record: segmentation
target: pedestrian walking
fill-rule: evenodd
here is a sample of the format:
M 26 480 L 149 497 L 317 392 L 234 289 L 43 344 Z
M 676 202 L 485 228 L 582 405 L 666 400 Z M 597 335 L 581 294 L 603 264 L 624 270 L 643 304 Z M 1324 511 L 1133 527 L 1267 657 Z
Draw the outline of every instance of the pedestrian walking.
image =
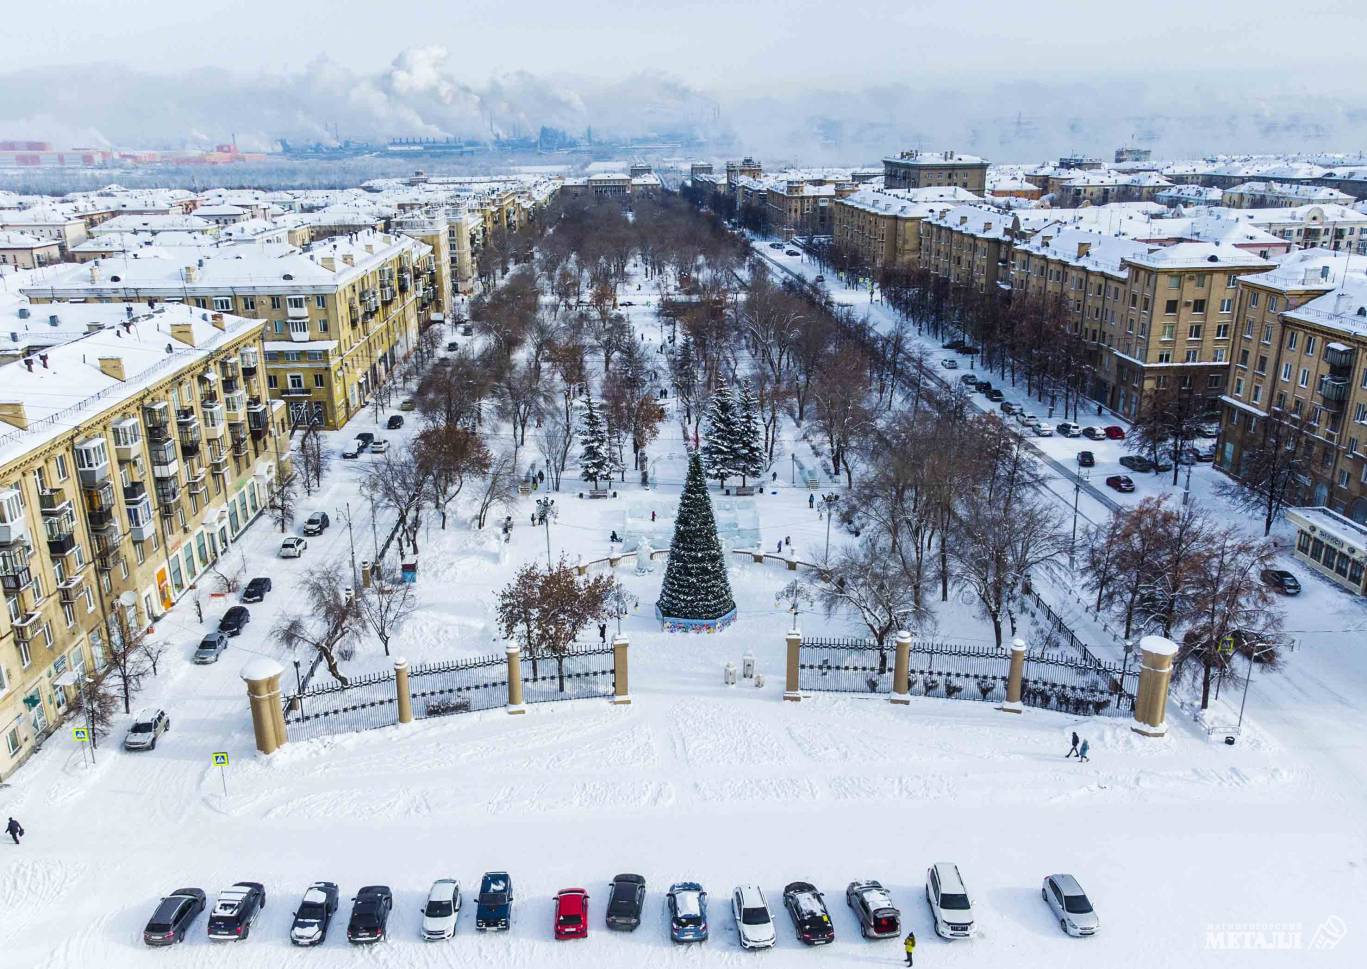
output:
M 781 553 L 783 548 L 783 544 L 781 540 L 776 543 L 776 552 Z
M 618 543 L 621 541 L 614 529 L 610 535 L 610 543 Z
M 656 521 L 656 511 L 652 509 L 651 514 L 651 519 L 652 523 Z
M 904 941 L 905 962 L 905 966 L 913 966 L 913 958 L 916 942 L 914 931 L 909 931 Z
M 1073 731 L 1071 737 L 1071 747 L 1065 758 L 1066 759 L 1079 754 L 1079 745 L 1080 739 L 1076 731 Z
M 777 470 L 773 471 L 771 477 L 771 481 L 776 482 L 777 476 L 777 472 L 775 471 Z
M 598 629 L 600 637 L 600 643 L 606 645 L 606 638 L 607 624 L 601 621 L 598 625 Z
M 784 543 L 785 547 L 791 548 L 791 540 L 790 536 L 785 536 Z
M 23 827 L 15 818 L 9 817 L 5 831 L 13 840 L 14 844 L 18 845 L 21 837 L 25 834 Z
M 1080 762 L 1087 762 L 1089 759 L 1088 755 L 1089 751 L 1089 742 L 1084 739 L 1081 744 L 1079 755 Z
M 809 509 L 814 508 L 814 494 L 809 494 Z

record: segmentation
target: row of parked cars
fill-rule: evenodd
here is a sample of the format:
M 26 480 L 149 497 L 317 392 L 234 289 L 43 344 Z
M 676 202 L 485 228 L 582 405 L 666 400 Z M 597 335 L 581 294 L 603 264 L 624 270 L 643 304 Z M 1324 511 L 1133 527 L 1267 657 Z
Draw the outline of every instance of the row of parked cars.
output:
M 973 906 L 957 866 L 940 862 L 927 869 L 925 892 L 937 934 L 946 939 L 970 938 L 977 932 Z M 213 941 L 246 940 L 266 905 L 266 891 L 262 883 L 242 881 L 220 891 L 208 920 L 207 935 Z M 898 938 L 902 931 L 902 918 L 889 890 L 876 880 L 859 880 L 845 887 L 845 900 L 866 939 Z M 1058 874 L 1045 877 L 1040 892 L 1062 931 L 1073 937 L 1095 935 L 1100 923 L 1089 899 L 1073 875 Z M 161 899 L 144 930 L 144 942 L 150 946 L 168 946 L 184 940 L 194 921 L 207 905 L 206 894 L 198 888 L 180 888 Z M 823 893 L 810 882 L 794 881 L 783 889 L 783 904 L 799 941 L 812 946 L 834 942 L 835 930 Z M 670 939 L 679 944 L 708 941 L 708 892 L 695 880 L 672 883 L 664 897 Z M 335 882 L 317 881 L 306 888 L 293 916 L 289 940 L 300 947 L 323 943 L 340 908 L 340 890 Z M 731 913 L 742 949 L 764 949 L 777 944 L 777 930 L 768 901 L 758 884 L 739 885 L 731 895 Z M 353 898 L 345 935 L 352 944 L 368 944 L 388 939 L 394 896 L 388 885 L 363 886 Z M 462 908 L 462 891 L 457 878 L 435 880 L 422 907 L 418 936 L 427 942 L 453 938 Z M 484 873 L 475 902 L 475 930 L 502 931 L 511 927 L 515 894 L 512 877 L 506 871 Z M 605 925 L 609 930 L 632 931 L 640 926 L 647 893 L 645 877 L 625 872 L 611 879 L 605 911 Z M 556 940 L 587 938 L 590 921 L 590 893 L 577 886 L 556 892 L 552 933 Z
M 342 459 L 355 459 L 364 453 L 382 454 L 386 452 L 388 447 L 387 441 L 370 432 L 359 432 L 352 441 L 343 447 L 341 454 Z M 386 425 L 386 429 L 397 430 L 404 425 L 404 416 L 395 414 L 389 417 Z

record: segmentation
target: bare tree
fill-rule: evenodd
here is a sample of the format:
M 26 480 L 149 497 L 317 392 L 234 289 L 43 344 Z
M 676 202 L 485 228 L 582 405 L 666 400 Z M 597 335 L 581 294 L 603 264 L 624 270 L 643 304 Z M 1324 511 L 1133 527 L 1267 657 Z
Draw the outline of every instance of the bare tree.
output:
M 98 738 L 107 735 L 112 727 L 120 701 L 120 692 L 117 684 L 107 669 L 94 673 L 87 673 L 79 684 L 71 704 L 71 715 L 82 720 L 90 731 L 92 748 L 98 747 Z
M 476 526 L 481 529 L 485 526 L 489 512 L 495 507 L 505 507 L 513 503 L 518 497 L 518 485 L 515 460 L 511 454 L 503 453 L 493 458 L 484 477 L 482 488 L 478 495 Z
M 440 528 L 446 529 L 448 507 L 459 495 L 468 477 L 488 472 L 491 460 L 490 452 L 478 434 L 454 425 L 434 425 L 421 431 L 413 445 L 417 465 L 420 470 L 419 478 L 435 510 L 440 515 Z
M 857 615 L 881 648 L 892 633 L 901 628 L 920 629 L 932 620 L 929 611 L 918 605 L 914 590 L 900 570 L 888 568 L 888 551 L 875 537 L 869 535 L 843 550 L 829 567 L 828 578 L 815 585 L 815 594 L 828 616 L 838 611 L 849 611 Z
M 125 714 L 131 713 L 131 696 L 140 689 L 143 678 L 152 670 L 152 663 L 143 646 L 149 636 L 146 631 L 133 629 L 119 615 L 117 635 L 111 635 L 106 654 L 107 662 L 103 674 L 117 691 Z
M 1246 429 L 1239 439 L 1240 453 L 1237 467 L 1222 467 L 1231 477 L 1216 489 L 1242 509 L 1262 515 L 1265 537 L 1288 506 L 1296 504 L 1301 492 L 1301 481 L 1310 467 L 1315 444 L 1314 436 L 1299 415 L 1274 408 L 1266 417 L 1256 418 L 1251 415 L 1245 416 Z M 1237 417 L 1226 433 L 1237 429 Z
M 338 648 L 350 637 L 355 635 L 358 619 L 358 608 L 349 577 L 338 563 L 332 563 L 313 568 L 306 572 L 301 585 L 299 597 L 301 607 L 299 611 L 282 614 L 270 633 L 272 640 L 291 652 L 302 650 L 319 654 L 334 679 L 345 686 L 349 681 L 338 666 Z
M 566 416 L 560 409 L 555 408 L 548 411 L 544 417 L 542 425 L 538 433 L 538 445 L 546 464 L 546 469 L 551 489 L 556 491 L 560 490 L 562 478 L 575 441 L 575 430 L 574 421 Z
M 268 494 L 267 507 L 272 520 L 279 529 L 281 533 L 285 532 L 296 516 L 297 492 L 296 475 L 291 473 L 283 477 L 277 477 Z
M 390 655 L 390 640 L 417 608 L 417 603 L 412 584 L 402 581 L 394 581 L 387 572 L 373 574 L 369 588 L 362 589 L 354 603 L 356 612 L 360 619 L 380 640 L 386 656 Z
M 421 523 L 421 512 L 426 495 L 425 472 L 415 453 L 415 448 L 388 450 L 381 460 L 371 463 L 367 466 L 360 490 L 379 507 L 392 509 L 396 515 L 399 532 L 400 550 L 407 543 L 413 551 L 417 552 L 417 536 Z
M 210 570 L 213 571 L 218 580 L 221 592 L 227 594 L 234 594 L 239 591 L 246 574 L 247 566 L 244 552 L 239 545 L 237 558 L 228 564 L 226 555 L 221 556 L 210 565 Z
M 306 495 L 310 495 L 321 486 L 321 482 L 330 464 L 331 458 L 330 452 L 323 443 L 319 425 L 315 422 L 306 427 L 296 449 L 296 466 L 299 478 Z

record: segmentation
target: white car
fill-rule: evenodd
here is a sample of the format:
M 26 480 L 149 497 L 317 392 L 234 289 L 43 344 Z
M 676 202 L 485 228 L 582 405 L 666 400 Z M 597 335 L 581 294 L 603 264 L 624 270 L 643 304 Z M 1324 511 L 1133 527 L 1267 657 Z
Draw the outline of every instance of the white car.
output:
M 378 454 L 384 454 L 387 450 L 387 441 L 383 439 L 375 439 L 370 444 L 368 450 L 373 453 Z
M 1049 437 L 1054 435 L 1055 431 L 1053 425 L 1046 422 L 1039 422 L 1034 427 L 1034 433 L 1040 437 Z
M 734 917 L 741 946 L 745 949 L 759 949 L 773 947 L 776 941 L 776 933 L 771 914 L 761 890 L 757 885 L 743 885 L 734 889 L 732 903 Z
M 1081 426 L 1072 422 L 1065 421 L 1059 423 L 1056 428 L 1058 434 L 1062 436 L 1071 438 L 1081 436 Z
M 152 708 L 139 711 L 124 738 L 123 745 L 126 750 L 154 750 L 159 737 L 170 729 L 169 718 L 163 709 Z
M 295 536 L 291 536 L 283 540 L 280 549 L 279 556 L 283 558 L 299 558 L 307 547 L 307 541 L 301 537 Z
M 1066 934 L 1076 937 L 1086 937 L 1094 935 L 1099 929 L 1099 919 L 1086 895 L 1075 878 L 1067 874 L 1056 874 L 1045 877 L 1041 891 L 1042 896 L 1053 911 L 1060 927 Z
M 949 863 L 936 863 L 927 872 L 926 894 L 937 934 L 946 939 L 971 938 L 976 930 L 971 902 L 956 865 Z
M 958 370 L 958 362 L 951 358 L 949 359 L 944 359 L 940 361 L 940 365 L 943 369 L 950 370 Z
M 438 941 L 452 938 L 455 932 L 461 907 L 461 892 L 458 880 L 449 878 L 436 880 L 431 888 L 424 908 L 421 929 L 422 938 L 426 941 Z

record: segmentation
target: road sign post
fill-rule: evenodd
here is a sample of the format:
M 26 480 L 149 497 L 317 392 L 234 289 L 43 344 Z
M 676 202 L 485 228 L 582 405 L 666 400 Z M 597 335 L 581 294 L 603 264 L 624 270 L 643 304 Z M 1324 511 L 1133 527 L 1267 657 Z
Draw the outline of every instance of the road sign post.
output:
M 89 746 L 90 738 L 90 730 L 86 727 L 72 727 L 72 734 L 73 740 L 77 743 Z M 83 764 L 85 763 L 85 747 L 81 747 Z M 91 751 L 91 764 L 94 765 L 94 751 L 92 746 Z
M 227 752 L 214 752 L 211 756 L 211 763 L 220 769 L 220 773 L 224 796 L 227 796 L 225 768 L 229 765 L 229 756 Z

